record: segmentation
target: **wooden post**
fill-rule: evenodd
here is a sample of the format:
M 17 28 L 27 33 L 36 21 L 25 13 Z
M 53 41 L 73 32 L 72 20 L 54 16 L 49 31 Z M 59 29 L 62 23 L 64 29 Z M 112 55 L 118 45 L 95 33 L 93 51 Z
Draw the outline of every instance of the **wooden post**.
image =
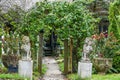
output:
M 70 67 L 70 71 L 72 74 L 72 57 L 73 45 L 73 39 L 74 38 L 70 37 L 70 64 L 69 69 Z
M 0 41 L 0 58 L 1 60 L 2 50 L 2 41 Z
M 52 51 L 52 55 L 56 54 L 55 53 L 54 48 L 54 41 L 53 34 L 54 36 L 53 31 L 52 29 L 51 37 L 51 41 Z
M 40 74 L 41 76 L 42 72 L 42 61 L 43 49 L 43 30 L 41 30 L 39 36 L 39 48 L 38 61 L 38 71 Z
M 65 39 L 64 42 L 64 74 L 67 74 L 68 72 L 68 39 Z
M 39 44 L 37 47 L 37 58 L 36 56 L 37 60 L 37 65 L 38 67 L 38 63 L 39 55 Z M 39 34 L 37 37 L 37 42 L 39 42 Z

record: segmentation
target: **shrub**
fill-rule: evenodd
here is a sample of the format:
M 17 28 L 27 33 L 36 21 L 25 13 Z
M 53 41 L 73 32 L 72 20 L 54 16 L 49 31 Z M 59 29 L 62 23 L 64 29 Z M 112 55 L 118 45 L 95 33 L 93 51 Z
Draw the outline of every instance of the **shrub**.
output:
M 120 71 L 120 64 L 119 66 L 120 62 L 120 54 L 116 54 L 113 58 L 113 66 L 119 73 Z
M 0 73 L 7 73 L 8 72 L 7 68 L 3 67 L 0 67 Z
M 60 71 L 64 72 L 64 63 L 62 62 L 60 63 L 59 64 Z

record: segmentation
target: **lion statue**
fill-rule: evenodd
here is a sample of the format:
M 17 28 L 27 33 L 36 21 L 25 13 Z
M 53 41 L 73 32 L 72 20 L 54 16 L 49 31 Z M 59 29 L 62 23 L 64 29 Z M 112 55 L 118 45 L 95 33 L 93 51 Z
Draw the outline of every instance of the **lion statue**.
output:
M 30 48 L 31 44 L 30 46 L 30 40 L 28 36 L 23 36 L 22 40 L 22 44 L 21 49 L 24 50 L 24 56 L 21 58 L 29 60 L 31 59 L 31 53 Z
M 89 55 L 93 49 L 92 47 L 93 43 L 93 39 L 89 37 L 86 37 L 85 42 L 83 48 L 82 61 L 91 61 L 89 59 Z

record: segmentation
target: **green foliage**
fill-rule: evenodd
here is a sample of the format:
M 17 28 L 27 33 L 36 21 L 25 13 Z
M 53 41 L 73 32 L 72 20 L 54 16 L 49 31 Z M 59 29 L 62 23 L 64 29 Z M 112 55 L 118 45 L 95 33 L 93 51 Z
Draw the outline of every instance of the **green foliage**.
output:
M 38 77 L 40 74 L 39 74 L 37 65 L 35 65 L 34 69 L 34 73 L 33 73 L 35 77 L 36 75 Z M 42 75 L 44 75 L 45 74 L 47 70 L 47 67 L 44 63 L 42 66 Z
M 25 12 L 26 11 L 24 11 L 18 6 L 14 6 L 14 8 L 9 8 L 7 12 L 0 11 L 0 26 L 1 26 L 5 29 L 7 27 L 11 27 L 11 30 L 14 31 L 18 28 L 19 28 L 22 23 L 23 18 L 22 20 L 23 17 L 21 16 L 24 16 Z M 7 25 L 9 22 L 9 26 Z M 13 26 L 10 26 L 11 25 Z
M 112 68 L 111 72 L 116 72 L 114 73 L 119 72 L 120 72 L 120 65 L 118 65 L 120 62 L 120 48 L 119 50 L 120 45 L 118 41 L 118 40 L 115 39 L 115 37 L 112 37 L 111 40 L 108 41 L 107 44 L 109 43 L 110 44 L 106 46 L 106 50 L 104 54 L 105 56 L 105 57 L 109 58 L 113 58 L 113 70 Z
M 120 71 L 120 66 L 118 65 L 120 62 L 120 58 L 119 54 L 120 48 L 119 50 L 120 44 L 119 46 L 120 41 L 119 43 L 120 37 L 120 24 L 119 26 L 120 22 L 120 1 L 119 0 L 115 0 L 110 4 L 109 11 L 109 17 L 110 25 L 108 31 L 109 29 L 109 33 L 112 32 L 116 35 L 115 36 L 118 40 L 117 46 L 114 48 L 113 49 L 112 47 L 112 52 L 113 50 L 114 49 L 114 53 L 113 62 L 113 67 L 117 70 L 118 70 L 119 73 Z
M 44 64 L 42 66 L 42 74 L 45 74 L 47 70 L 47 66 Z
M 120 54 L 116 54 L 115 56 L 114 54 L 113 61 L 113 66 L 119 73 L 120 71 L 120 65 L 117 64 L 120 64 Z
M 81 1 L 74 1 L 73 3 L 69 4 L 70 3 L 65 3 L 63 4 L 63 8 L 60 9 L 59 14 L 61 18 L 59 18 L 59 21 L 61 21 L 57 24 L 61 25 L 59 27 L 59 29 L 57 29 L 58 34 L 60 38 L 69 38 L 71 36 L 77 40 L 79 38 L 83 39 L 87 36 L 90 36 L 95 28 L 95 24 L 96 20 L 92 17 L 92 13 L 90 13 L 88 9 L 87 9 L 85 4 Z M 58 9 L 59 11 L 59 8 Z
M 111 74 L 105 75 L 101 75 L 97 74 L 99 75 L 94 75 L 92 76 L 92 80 L 119 80 L 120 78 L 120 74 Z
M 60 71 L 64 72 L 64 64 L 65 63 L 61 62 L 59 64 Z
M 16 34 L 11 33 L 9 34 L 4 34 L 5 38 L 6 43 L 5 41 L 4 46 L 3 48 L 6 54 L 17 54 L 17 52 L 19 48 L 17 44 L 19 44 L 21 42 L 19 36 Z M 6 50 L 9 48 L 10 48 L 10 50 Z
M 106 38 L 100 34 L 100 36 L 96 36 L 96 38 L 99 42 L 97 46 L 96 47 L 95 46 L 96 50 L 94 48 L 95 52 L 94 50 L 93 53 L 97 52 L 96 53 L 98 52 L 97 48 L 100 49 L 98 50 L 102 52 L 102 56 L 101 54 L 100 57 L 113 58 L 113 62 L 112 65 L 113 63 L 113 68 L 108 71 L 108 73 L 115 73 L 120 72 L 120 66 L 116 64 L 119 64 L 120 62 L 120 58 L 119 53 L 120 55 L 120 48 L 119 50 L 120 44 L 119 45 L 120 42 L 118 38 L 115 33 L 113 35 L 114 30 L 113 32 L 110 32 L 110 33 L 107 38 Z M 102 48 L 99 48 L 99 44 L 101 47 Z M 102 40 L 104 41 L 101 41 Z
M 120 78 L 120 74 L 114 74 L 102 75 L 96 74 L 98 75 L 94 74 L 93 74 L 91 79 L 80 79 L 78 75 L 79 74 L 70 74 L 67 76 L 69 80 L 119 80 Z
M 80 78 L 77 74 L 70 74 L 66 76 L 69 78 L 67 79 L 72 80 L 83 80 L 81 79 Z
M 3 31 L 1 27 L 0 29 L 0 36 L 2 36 L 4 32 Z
M 0 79 L 7 80 L 30 80 L 28 78 L 24 78 L 20 76 L 17 74 L 0 74 Z
M 92 15 L 94 15 L 87 9 L 87 5 L 93 0 L 86 1 L 82 0 L 81 1 L 77 0 L 71 3 L 67 2 L 63 2 L 59 1 L 60 2 L 49 2 L 45 1 L 36 3 L 36 6 L 29 10 L 24 17 L 23 22 L 20 28 L 19 27 L 19 32 L 22 33 L 29 35 L 31 39 L 32 45 L 32 48 L 35 48 L 35 45 L 32 44 L 37 44 L 36 43 L 37 35 L 38 35 L 40 30 L 43 29 L 44 29 L 44 36 L 51 34 L 50 31 L 54 31 L 58 38 L 62 39 L 69 38 L 71 36 L 73 37 L 74 45 L 74 49 L 77 50 L 73 52 L 75 53 L 77 57 L 80 54 L 77 54 L 78 50 L 77 48 L 82 47 L 84 39 L 88 36 L 90 36 L 95 32 L 96 24 L 98 20 L 93 17 Z
M 111 3 L 109 9 L 109 19 L 110 23 L 109 30 L 109 34 L 112 30 L 113 31 L 116 37 L 120 39 L 120 24 L 119 26 L 120 22 L 120 1 L 118 0 L 113 0 L 115 1 Z
M 0 57 L 2 53 L 2 41 L 0 41 Z
M 79 37 L 80 36 L 90 36 L 93 31 L 95 27 L 95 23 L 94 22 L 98 21 L 92 17 L 92 12 L 91 14 L 87 8 L 86 9 L 85 1 L 74 1 L 73 3 L 63 2 L 55 2 L 49 3 L 51 2 L 42 1 L 44 2 L 38 2 L 35 7 L 28 11 L 25 17 L 23 25 L 21 29 L 21 31 L 25 32 L 26 31 L 30 33 L 28 34 L 38 34 L 41 29 L 43 29 L 46 31 L 44 32 L 49 32 L 49 30 L 53 29 L 57 34 L 61 33 L 61 35 L 59 35 L 59 37 L 62 36 L 62 38 L 68 38 L 71 34 L 71 36 L 75 36 L 75 38 Z
M 99 57 L 112 58 L 113 58 L 114 54 L 114 52 L 115 54 L 118 49 L 118 45 L 119 47 L 118 42 L 118 41 L 112 32 L 111 33 L 110 35 L 102 33 L 98 34 L 100 35 L 96 34 L 91 37 L 94 39 L 95 43 L 95 45 L 93 45 L 93 54 L 96 55 L 97 53 L 98 57 Z
M 38 47 L 35 45 L 37 40 L 37 35 L 38 35 L 40 30 L 43 29 L 44 29 L 45 32 L 44 35 L 45 36 L 50 34 L 50 30 L 54 31 L 57 34 L 58 38 L 63 39 L 68 38 L 71 36 L 73 37 L 74 45 L 73 49 L 74 48 L 73 52 L 74 52 L 76 57 L 74 58 L 76 63 L 74 64 L 77 64 L 78 63 L 79 55 L 82 55 L 78 53 L 78 48 L 81 48 L 80 51 L 82 51 L 83 42 L 86 37 L 90 36 L 95 33 L 96 25 L 96 24 L 98 20 L 93 17 L 92 15 L 94 15 L 87 9 L 87 5 L 93 0 L 86 0 L 88 1 L 82 0 L 76 0 L 71 3 L 67 2 L 60 2 L 62 1 L 56 2 L 49 2 L 45 1 L 36 3 L 36 6 L 35 6 L 31 9 L 26 12 L 22 12 L 21 10 L 16 13 L 18 13 L 20 17 L 17 22 L 16 20 L 17 18 L 13 16 L 14 17 L 13 19 L 10 15 L 10 18 L 8 14 L 11 14 L 11 10 L 9 13 L 5 14 L 3 14 L 8 21 L 12 21 L 11 20 L 13 21 L 9 23 L 13 24 L 16 28 L 17 26 L 16 31 L 17 32 L 21 34 L 25 34 L 29 36 L 31 41 L 31 46 L 33 50 L 34 51 L 36 51 L 36 47 Z M 36 52 L 31 52 L 34 54 Z M 22 14 L 19 14 L 20 12 Z M 15 18 L 15 22 L 14 20 Z
M 7 68 L 3 67 L 0 65 L 0 73 L 7 73 L 8 72 Z

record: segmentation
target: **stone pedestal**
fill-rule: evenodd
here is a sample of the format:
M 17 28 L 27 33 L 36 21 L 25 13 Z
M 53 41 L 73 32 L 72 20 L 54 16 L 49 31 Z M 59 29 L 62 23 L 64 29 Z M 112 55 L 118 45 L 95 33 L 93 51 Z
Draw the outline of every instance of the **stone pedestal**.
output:
M 25 77 L 30 78 L 30 80 L 32 80 L 33 66 L 33 61 L 31 60 L 19 60 L 18 71 L 19 75 Z
M 92 63 L 86 62 L 79 62 L 78 65 L 78 75 L 82 78 L 91 78 L 92 72 Z

